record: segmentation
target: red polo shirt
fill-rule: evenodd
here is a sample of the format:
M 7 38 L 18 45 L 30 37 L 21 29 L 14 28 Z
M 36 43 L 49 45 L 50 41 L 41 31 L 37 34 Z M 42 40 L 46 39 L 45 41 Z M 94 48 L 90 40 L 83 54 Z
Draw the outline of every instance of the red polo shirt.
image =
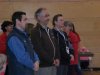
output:
M 6 45 L 7 37 L 6 33 L 2 33 L 0 36 L 0 53 L 6 54 Z
M 78 64 L 78 51 L 80 39 L 79 35 L 72 32 L 69 33 L 69 38 L 71 42 L 74 49 L 74 61 L 71 61 L 71 64 Z

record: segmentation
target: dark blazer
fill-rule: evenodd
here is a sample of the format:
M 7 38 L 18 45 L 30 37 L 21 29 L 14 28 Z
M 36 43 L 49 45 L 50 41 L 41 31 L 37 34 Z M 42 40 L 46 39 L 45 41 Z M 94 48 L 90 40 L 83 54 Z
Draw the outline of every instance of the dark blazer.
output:
M 70 57 L 71 59 L 70 54 L 67 53 L 66 50 L 66 46 L 68 46 L 68 45 L 67 41 L 65 41 L 64 37 L 59 33 L 60 32 L 54 29 L 52 29 L 56 39 L 59 40 L 57 42 L 59 46 L 60 52 L 60 57 L 61 55 L 60 60 L 60 64 L 63 65 L 68 65 L 70 62 Z M 65 38 L 67 39 L 67 37 Z
M 32 42 L 34 45 L 35 50 L 39 57 L 40 61 L 40 67 L 48 67 L 53 65 L 53 64 L 54 59 L 59 59 L 60 57 L 59 49 L 55 41 L 57 40 L 55 38 L 52 31 L 48 28 L 47 28 L 49 31 L 48 35 L 46 31 L 38 22 L 36 26 L 31 32 L 31 36 Z

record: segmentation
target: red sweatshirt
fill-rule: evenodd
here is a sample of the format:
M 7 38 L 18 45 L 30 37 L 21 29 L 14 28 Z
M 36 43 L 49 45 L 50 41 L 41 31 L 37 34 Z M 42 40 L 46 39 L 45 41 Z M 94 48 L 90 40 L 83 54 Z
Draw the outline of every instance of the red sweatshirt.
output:
M 69 33 L 69 38 L 71 42 L 74 49 L 74 61 L 71 61 L 71 65 L 76 64 L 78 64 L 78 51 L 80 39 L 79 35 L 72 32 Z
M 6 33 L 2 33 L 0 36 L 0 53 L 6 54 L 6 43 L 7 37 Z

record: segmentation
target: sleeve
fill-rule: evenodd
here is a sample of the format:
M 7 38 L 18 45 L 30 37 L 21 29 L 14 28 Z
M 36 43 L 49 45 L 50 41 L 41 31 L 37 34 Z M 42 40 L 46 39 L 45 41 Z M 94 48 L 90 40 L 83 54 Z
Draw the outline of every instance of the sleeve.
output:
M 53 29 L 52 31 L 54 39 L 55 47 L 56 50 L 55 55 L 55 59 L 60 59 L 60 53 L 59 46 L 59 42 L 58 37 L 56 33 L 54 33 Z
M 39 60 L 38 56 L 35 51 L 34 52 L 34 64 L 36 61 L 40 61 Z
M 55 59 L 60 59 L 60 52 L 58 43 L 56 41 L 58 40 L 55 40 L 55 44 L 56 50 L 55 55 Z
M 71 43 L 69 41 L 69 45 L 70 47 L 69 48 L 70 54 L 74 55 L 74 49 Z
M 10 38 L 8 42 L 8 45 L 13 54 L 15 55 L 19 63 L 20 63 L 26 66 L 27 67 L 28 67 L 32 69 L 33 69 L 33 63 L 32 59 L 31 59 L 29 54 L 26 52 L 23 44 L 17 37 L 14 36 Z M 36 55 L 35 54 L 35 56 L 36 56 Z
M 69 36 L 70 40 L 72 44 L 76 42 L 77 42 L 77 38 L 76 34 L 75 34 L 71 32 L 70 31 Z
M 77 34 L 77 36 L 80 43 L 81 40 L 79 34 Z

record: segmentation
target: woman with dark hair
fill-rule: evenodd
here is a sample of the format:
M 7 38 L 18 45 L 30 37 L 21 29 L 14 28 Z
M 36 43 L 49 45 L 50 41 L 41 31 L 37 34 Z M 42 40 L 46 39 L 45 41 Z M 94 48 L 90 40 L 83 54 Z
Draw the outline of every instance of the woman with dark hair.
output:
M 9 21 L 4 21 L 1 26 L 1 28 L 3 32 L 0 36 L 0 55 L 1 53 L 6 54 L 6 42 L 8 34 L 13 30 L 13 23 Z
M 79 48 L 80 38 L 78 34 L 75 30 L 74 24 L 73 23 L 69 21 L 65 21 L 64 24 L 64 30 L 67 34 L 69 38 L 70 42 L 71 42 L 74 49 L 74 60 L 71 60 L 70 63 L 69 68 L 68 75 L 74 75 L 75 74 L 76 75 L 82 75 L 81 69 L 79 65 L 78 59 L 79 57 L 78 56 L 78 52 Z M 72 73 L 72 71 L 73 71 L 73 72 Z M 73 74 L 73 73 L 74 73 L 74 74 Z
M 0 56 L 2 53 L 5 57 L 6 53 L 6 45 L 7 37 L 9 34 L 13 29 L 13 23 L 10 21 L 4 21 L 1 26 L 1 28 L 3 32 L 0 36 Z M 4 75 L 9 75 L 7 73 L 8 69 L 7 71 L 8 67 L 6 70 L 6 74 Z M 3 69 L 7 67 L 4 67 L 6 66 L 2 67 Z M 6 65 L 6 63 L 3 64 Z M 7 59 L 2 59 L 5 60 Z M 1 61 L 2 61 L 2 60 L 1 59 Z M 2 66 L 3 66 L 3 65 L 2 64 Z M 0 75 L 1 75 L 1 74 L 0 73 Z

